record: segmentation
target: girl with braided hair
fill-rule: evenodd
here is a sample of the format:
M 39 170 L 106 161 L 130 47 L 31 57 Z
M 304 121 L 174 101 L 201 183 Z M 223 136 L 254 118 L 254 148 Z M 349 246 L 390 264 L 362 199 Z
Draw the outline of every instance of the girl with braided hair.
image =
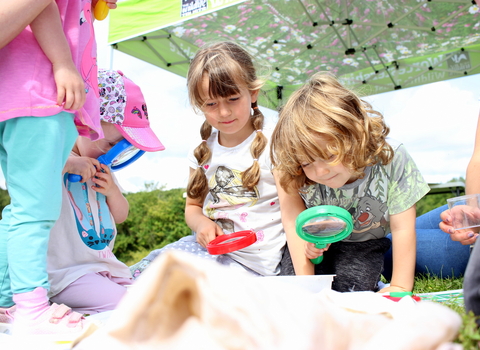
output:
M 268 148 L 268 139 L 273 129 L 264 124 L 264 117 L 257 105 L 257 98 L 263 82 L 257 77 L 252 57 L 240 46 L 232 42 L 220 42 L 201 48 L 192 60 L 187 77 L 187 83 L 190 101 L 195 111 L 203 113 L 205 120 L 200 131 L 202 141 L 189 155 L 190 171 L 185 212 L 186 223 L 194 233 L 152 253 L 130 268 L 135 278 L 147 267 L 154 258 L 166 250 L 173 249 L 187 251 L 232 267 L 248 271 L 256 275 L 271 276 L 280 274 L 280 264 L 286 241 L 281 221 L 277 190 L 271 170 Z M 251 229 L 256 235 L 256 242 L 249 246 L 226 254 L 210 255 L 205 247 L 218 236 Z

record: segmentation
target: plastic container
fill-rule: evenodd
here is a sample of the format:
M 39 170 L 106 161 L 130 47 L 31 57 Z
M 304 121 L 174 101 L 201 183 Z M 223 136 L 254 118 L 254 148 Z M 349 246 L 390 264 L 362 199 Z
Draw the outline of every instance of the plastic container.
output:
M 480 194 L 471 194 L 447 199 L 448 205 L 452 219 L 452 225 L 455 230 L 468 229 L 480 226 Z

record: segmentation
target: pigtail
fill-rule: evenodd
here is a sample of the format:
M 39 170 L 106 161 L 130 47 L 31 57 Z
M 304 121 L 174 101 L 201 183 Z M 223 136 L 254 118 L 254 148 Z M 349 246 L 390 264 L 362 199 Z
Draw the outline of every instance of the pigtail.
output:
M 212 132 L 212 127 L 205 120 L 201 127 L 200 132 L 202 139 L 202 141 L 199 146 L 196 147 L 194 151 L 194 155 L 197 160 L 198 166 L 194 171 L 191 176 L 187 188 L 187 194 L 189 198 L 203 200 L 206 196 L 208 192 L 208 181 L 203 166 L 208 162 L 211 157 L 211 151 L 207 144 L 206 140 L 209 138 Z
M 257 102 L 253 102 L 252 105 L 253 112 L 252 121 L 253 126 L 256 131 L 256 135 L 250 147 L 250 151 L 252 156 L 254 160 L 252 166 L 245 170 L 242 174 L 242 178 L 243 186 L 251 191 L 259 182 L 260 178 L 260 168 L 259 159 L 265 148 L 267 144 L 267 140 L 266 136 L 262 133 L 264 122 L 264 116 L 259 109 L 257 105 Z

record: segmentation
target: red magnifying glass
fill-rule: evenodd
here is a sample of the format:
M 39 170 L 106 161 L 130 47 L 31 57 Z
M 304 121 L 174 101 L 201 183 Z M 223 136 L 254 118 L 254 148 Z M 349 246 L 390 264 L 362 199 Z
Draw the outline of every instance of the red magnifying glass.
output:
M 251 230 L 245 230 L 219 236 L 210 242 L 206 247 L 208 252 L 213 255 L 217 255 L 229 253 L 246 247 L 256 242 L 257 238 L 255 232 Z

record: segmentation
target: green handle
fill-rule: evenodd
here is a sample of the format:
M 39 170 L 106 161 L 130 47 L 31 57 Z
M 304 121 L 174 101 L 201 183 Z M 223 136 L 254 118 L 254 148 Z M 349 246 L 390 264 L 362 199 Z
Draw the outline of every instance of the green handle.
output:
M 390 297 L 397 297 L 401 298 L 405 296 L 411 296 L 414 294 L 411 292 L 390 292 Z
M 311 259 L 311 262 L 314 264 L 318 264 L 322 262 L 323 260 L 323 253 L 322 255 L 314 259 Z M 327 244 L 321 243 L 315 243 L 315 247 L 321 249 L 326 248 Z
M 311 262 L 314 264 L 318 264 L 322 262 L 323 260 L 323 255 L 321 255 L 314 259 L 311 259 Z

